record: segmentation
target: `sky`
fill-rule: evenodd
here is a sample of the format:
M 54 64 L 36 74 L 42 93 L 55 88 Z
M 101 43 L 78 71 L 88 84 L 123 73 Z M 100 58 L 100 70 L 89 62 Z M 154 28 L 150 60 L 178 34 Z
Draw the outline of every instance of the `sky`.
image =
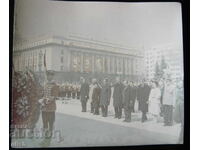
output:
M 17 11 L 17 28 L 20 35 L 26 39 L 29 39 L 45 35 L 54 35 L 66 37 L 71 33 L 102 41 L 106 41 L 132 47 L 145 47 L 145 48 L 168 44 L 182 45 L 182 20 L 181 7 L 180 3 L 168 3 L 164 2 L 156 3 L 151 2 L 147 3 L 134 3 L 112 2 L 70 2 L 42 0 L 17 0 L 16 13 Z

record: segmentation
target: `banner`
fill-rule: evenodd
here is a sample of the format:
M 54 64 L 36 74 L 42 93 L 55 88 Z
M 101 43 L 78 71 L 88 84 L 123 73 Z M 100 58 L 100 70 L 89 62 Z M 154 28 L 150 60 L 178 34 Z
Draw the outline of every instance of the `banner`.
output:
M 96 61 L 95 66 L 97 72 L 103 72 L 103 58 L 101 57 L 96 57 Z
M 72 71 L 79 72 L 81 71 L 81 56 L 77 54 L 73 54 L 72 57 L 72 63 L 71 61 L 72 66 L 70 67 L 72 67 Z
M 87 55 L 83 57 L 83 65 L 84 63 L 83 67 L 83 71 L 86 72 L 92 72 L 92 57 Z

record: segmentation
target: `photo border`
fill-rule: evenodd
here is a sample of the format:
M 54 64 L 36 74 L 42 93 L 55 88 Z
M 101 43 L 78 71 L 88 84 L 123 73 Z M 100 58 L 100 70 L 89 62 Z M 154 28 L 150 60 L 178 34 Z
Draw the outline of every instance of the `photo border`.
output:
M 156 145 L 126 146 L 118 146 L 86 147 L 59 147 L 37 148 L 12 148 L 11 145 L 11 137 L 9 136 L 9 149 L 14 150 L 37 149 L 41 149 L 45 150 L 50 149 L 54 149 L 58 150 L 63 149 L 85 150 L 92 149 L 102 149 L 109 150 L 114 148 L 115 149 L 124 149 L 145 150 L 182 150 L 184 149 L 189 150 L 190 148 L 190 1 L 188 0 L 152 0 L 154 1 L 148 0 L 132 0 L 118 1 L 120 0 L 112 1 L 86 1 L 74 0 L 74 2 L 125 2 L 129 3 L 150 2 L 176 2 L 181 3 L 182 9 L 182 15 L 183 37 L 183 47 L 184 69 L 184 143 L 182 144 L 174 144 L 160 145 Z M 9 55 L 9 89 L 9 135 L 11 134 L 11 112 L 12 90 L 12 74 L 13 58 L 12 60 L 13 52 L 13 34 L 14 12 L 14 4 L 15 0 L 9 0 Z M 59 1 L 68 1 L 66 0 L 56 0 Z

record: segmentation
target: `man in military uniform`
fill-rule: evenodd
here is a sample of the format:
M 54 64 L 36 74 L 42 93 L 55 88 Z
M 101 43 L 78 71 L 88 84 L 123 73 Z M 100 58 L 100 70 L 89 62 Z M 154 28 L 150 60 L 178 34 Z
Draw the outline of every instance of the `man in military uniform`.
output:
M 88 82 L 87 84 L 85 80 L 82 76 L 81 78 L 81 82 L 80 95 L 82 108 L 82 112 L 86 112 L 87 110 L 87 101 L 89 97 L 89 87 Z
M 41 145 L 45 147 L 50 145 L 52 134 L 54 124 L 55 120 L 56 103 L 55 101 L 58 96 L 58 88 L 59 88 L 56 84 L 56 83 L 52 81 L 52 80 L 54 76 L 54 71 L 50 70 L 48 71 L 46 71 L 47 82 L 44 86 L 44 92 L 43 97 L 40 101 L 40 102 L 42 106 L 41 108 L 42 112 L 43 130 L 45 134 L 45 138 L 42 142 Z
M 111 87 L 108 82 L 108 79 L 104 79 L 104 83 L 101 90 L 100 99 L 100 104 L 102 112 L 102 115 L 103 117 L 107 117 L 108 113 L 108 105 L 110 104 L 111 92 Z

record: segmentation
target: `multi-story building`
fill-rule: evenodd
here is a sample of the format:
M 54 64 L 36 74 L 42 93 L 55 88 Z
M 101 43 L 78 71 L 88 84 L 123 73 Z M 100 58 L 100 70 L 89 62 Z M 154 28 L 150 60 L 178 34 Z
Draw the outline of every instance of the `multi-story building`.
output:
M 168 71 L 172 78 L 183 78 L 183 52 L 181 47 L 176 46 L 173 44 L 169 44 L 155 47 L 145 50 L 145 68 L 146 72 L 145 76 L 149 79 L 153 79 L 155 75 L 156 62 L 159 65 L 161 65 L 161 62 L 163 58 L 168 68 Z
M 80 76 L 86 76 L 89 78 L 95 77 L 99 78 L 115 76 L 119 75 L 125 78 L 133 80 L 140 78 L 144 75 L 144 55 L 137 49 L 123 47 L 116 44 L 105 42 L 97 41 L 80 37 L 74 36 L 70 36 L 66 38 L 55 36 L 47 36 L 35 39 L 30 41 L 19 43 L 14 47 L 14 51 L 13 55 L 14 63 L 15 70 L 19 71 L 23 71 L 26 67 L 30 68 L 35 72 L 41 74 L 44 70 L 44 54 L 45 56 L 47 69 L 50 69 L 56 71 L 56 78 L 59 80 L 78 80 Z

